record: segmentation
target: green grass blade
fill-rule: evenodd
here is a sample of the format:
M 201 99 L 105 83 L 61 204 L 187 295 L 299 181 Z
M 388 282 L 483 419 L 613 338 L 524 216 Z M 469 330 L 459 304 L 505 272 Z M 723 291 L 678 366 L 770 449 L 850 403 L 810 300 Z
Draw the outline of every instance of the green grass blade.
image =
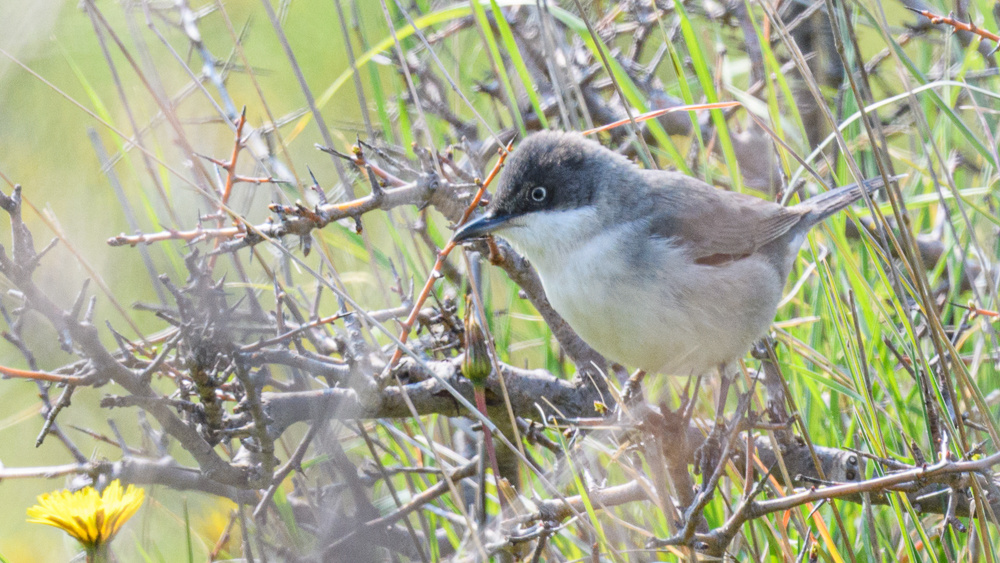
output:
M 491 8 L 504 45 L 526 92 L 535 113 L 543 129 L 549 129 L 548 121 L 542 109 L 540 100 L 531 76 L 520 52 L 520 48 L 516 42 L 509 24 L 503 14 L 500 6 L 496 0 L 490 0 Z
M 491 64 L 500 81 L 510 105 L 509 110 L 522 137 L 527 134 L 523 118 L 517 104 L 517 99 L 495 38 L 484 9 L 483 2 L 469 2 L 473 9 L 473 14 L 479 28 L 487 46 Z

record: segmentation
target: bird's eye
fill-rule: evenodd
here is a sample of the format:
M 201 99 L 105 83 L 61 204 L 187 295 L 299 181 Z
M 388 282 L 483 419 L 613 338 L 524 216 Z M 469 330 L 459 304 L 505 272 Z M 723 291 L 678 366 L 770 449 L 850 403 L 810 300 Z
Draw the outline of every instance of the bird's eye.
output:
M 543 187 L 539 186 L 532 189 L 530 193 L 531 199 L 535 202 L 540 202 L 544 201 L 547 195 L 547 190 Z

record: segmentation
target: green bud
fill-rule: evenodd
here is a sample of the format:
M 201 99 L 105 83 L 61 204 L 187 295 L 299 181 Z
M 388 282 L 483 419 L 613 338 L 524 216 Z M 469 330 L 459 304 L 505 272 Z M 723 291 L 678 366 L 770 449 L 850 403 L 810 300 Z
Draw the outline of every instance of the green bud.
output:
M 492 366 L 489 354 L 488 345 L 484 331 L 475 312 L 471 296 L 466 296 L 466 310 L 464 322 L 464 336 L 465 352 L 461 366 L 461 370 L 464 376 L 471 380 L 475 387 L 484 387 L 488 377 L 492 371 Z

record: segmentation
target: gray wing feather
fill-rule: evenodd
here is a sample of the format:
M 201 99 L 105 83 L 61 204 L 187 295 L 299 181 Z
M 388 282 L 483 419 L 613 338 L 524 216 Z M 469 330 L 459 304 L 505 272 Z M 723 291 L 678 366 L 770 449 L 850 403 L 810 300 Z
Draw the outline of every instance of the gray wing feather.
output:
M 651 209 L 655 210 L 650 218 L 650 231 L 653 236 L 672 238 L 684 248 L 694 260 L 710 263 L 735 259 L 748 255 L 789 233 L 810 210 L 797 207 L 787 207 L 749 195 L 721 190 L 698 180 L 678 173 L 659 171 L 649 175 L 653 187 L 649 194 L 654 201 Z

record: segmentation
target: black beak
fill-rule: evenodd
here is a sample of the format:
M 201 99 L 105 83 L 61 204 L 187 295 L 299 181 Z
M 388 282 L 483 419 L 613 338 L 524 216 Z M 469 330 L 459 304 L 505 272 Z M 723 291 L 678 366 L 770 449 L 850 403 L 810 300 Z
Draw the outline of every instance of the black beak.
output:
M 452 240 L 457 243 L 464 242 L 476 238 L 481 238 L 491 233 L 506 224 L 512 217 L 501 215 L 496 216 L 488 212 L 486 214 L 462 226 L 453 236 Z

